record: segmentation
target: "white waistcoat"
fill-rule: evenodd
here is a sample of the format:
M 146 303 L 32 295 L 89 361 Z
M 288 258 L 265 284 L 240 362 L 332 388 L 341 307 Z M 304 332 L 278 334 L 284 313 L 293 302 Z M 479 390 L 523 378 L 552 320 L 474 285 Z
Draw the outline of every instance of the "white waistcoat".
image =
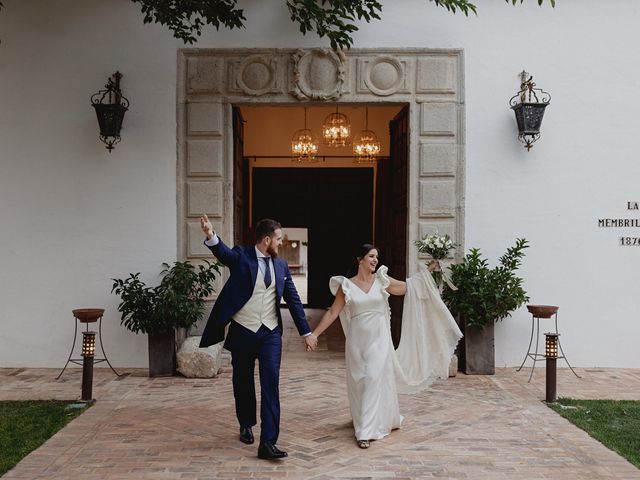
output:
M 264 281 L 264 275 L 258 270 L 255 287 L 252 295 L 246 304 L 233 316 L 233 320 L 255 333 L 263 324 L 272 331 L 278 324 L 276 309 L 276 299 L 275 278 L 274 274 L 270 286 L 267 288 Z

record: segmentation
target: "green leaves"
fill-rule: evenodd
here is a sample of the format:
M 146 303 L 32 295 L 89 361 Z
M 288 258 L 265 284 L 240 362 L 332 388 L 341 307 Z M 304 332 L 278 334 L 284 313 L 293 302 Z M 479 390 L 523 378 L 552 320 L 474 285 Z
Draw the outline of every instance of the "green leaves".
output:
M 517 239 L 515 246 L 508 248 L 506 253 L 499 259 L 499 265 L 493 269 L 489 269 L 487 260 L 482 258 L 479 248 L 472 248 L 461 263 L 450 266 L 452 283 L 458 287 L 458 291 L 453 291 L 446 284 L 443 293 L 443 298 L 453 315 L 464 319 L 469 326 L 483 327 L 490 323 L 507 317 L 513 311 L 529 300 L 522 286 L 523 280 L 515 275 L 515 271 L 520 267 L 525 249 L 529 247 L 527 239 Z
M 242 9 L 237 8 L 237 0 L 131 0 L 141 5 L 141 10 L 144 15 L 144 23 L 150 23 L 154 22 L 168 27 L 173 33 L 175 38 L 181 39 L 186 44 L 193 44 L 202 33 L 204 25 L 213 25 L 217 30 L 222 25 L 230 29 L 237 28 L 244 28 L 245 17 Z
M 186 44 L 194 44 L 202 34 L 203 28 L 212 24 L 218 31 L 221 26 L 231 29 L 245 28 L 246 19 L 243 9 L 238 8 L 236 0 L 130 0 L 140 5 L 144 18 L 144 23 L 156 23 L 168 27 L 173 33 L 174 37 L 180 39 Z M 301 34 L 313 31 L 321 38 L 327 37 L 333 49 L 348 49 L 355 43 L 351 35 L 359 29 L 355 22 L 363 20 L 368 23 L 381 19 L 382 3 L 375 0 L 286 0 L 291 20 L 298 23 Z M 428 0 L 454 14 L 459 11 L 467 16 L 471 13 L 477 14 L 477 7 L 468 0 Z M 525 0 L 504 0 L 514 5 Z M 550 6 L 555 7 L 556 0 L 549 0 Z M 3 7 L 3 0 L 0 0 L 0 11 Z M 540 6 L 545 0 L 537 0 Z
M 112 292 L 122 298 L 117 310 L 121 313 L 121 324 L 134 333 L 154 333 L 158 334 L 170 332 L 178 328 L 191 328 L 204 314 L 205 301 L 214 291 L 213 283 L 220 273 L 219 264 L 205 261 L 205 265 L 194 266 L 188 262 L 175 262 L 173 266 L 163 262 L 162 280 L 157 287 L 148 287 L 139 279 L 140 273 L 132 274 L 126 279 L 113 279 Z
M 291 20 L 298 24 L 300 32 L 304 35 L 309 32 L 314 32 L 321 38 L 327 37 L 333 49 L 349 49 L 354 43 L 352 34 L 358 30 L 357 21 L 369 22 L 381 19 L 382 2 L 373 0 L 286 0 Z M 158 23 L 168 27 L 173 33 L 175 38 L 179 38 L 186 44 L 193 44 L 202 33 L 203 28 L 207 25 L 213 25 L 217 30 L 222 26 L 231 29 L 245 27 L 244 11 L 237 6 L 237 0 L 131 0 L 141 6 L 141 10 L 144 15 L 144 23 Z M 468 0 L 428 0 L 454 14 L 459 11 L 467 17 L 470 13 L 477 14 L 476 6 Z M 505 0 L 514 5 L 525 0 Z M 555 8 L 555 0 L 549 0 L 550 4 Z M 537 0 L 540 6 L 545 1 Z
M 512 4 L 515 5 L 518 3 L 518 0 L 506 0 L 507 4 L 508 3 L 511 1 Z M 556 0 L 549 0 L 550 3 L 553 8 L 555 8 Z M 538 5 L 541 6 L 544 2 L 544 0 L 537 0 Z M 524 0 L 519 0 L 521 4 L 524 3 Z
M 470 11 L 477 15 L 476 6 L 466 0 L 429 0 L 434 2 L 438 6 L 446 8 L 450 12 L 455 14 L 458 9 L 467 17 Z
M 368 23 L 373 19 L 380 19 L 379 13 L 382 9 L 382 4 L 374 0 L 324 0 L 321 5 L 315 0 L 288 0 L 287 5 L 292 21 L 298 23 L 300 31 L 303 35 L 310 31 L 315 31 L 319 38 L 328 37 L 332 48 L 338 48 L 349 49 L 354 42 L 350 34 L 359 29 L 353 22 L 357 19 L 364 20 Z

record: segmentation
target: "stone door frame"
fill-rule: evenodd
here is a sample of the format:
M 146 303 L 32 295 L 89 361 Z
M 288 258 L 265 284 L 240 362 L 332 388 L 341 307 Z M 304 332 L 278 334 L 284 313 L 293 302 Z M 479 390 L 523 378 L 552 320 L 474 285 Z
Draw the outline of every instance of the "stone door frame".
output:
M 435 231 L 449 234 L 460 247 L 455 250 L 455 259 L 460 260 L 464 250 L 465 123 L 463 50 L 457 49 L 354 49 L 344 52 L 321 48 L 306 49 L 178 49 L 177 108 L 177 259 L 196 261 L 211 257 L 211 253 L 202 243 L 199 216 L 206 213 L 223 239 L 230 242 L 233 237 L 233 150 L 232 105 L 272 105 L 299 103 L 311 106 L 326 103 L 406 103 L 410 105 L 410 150 L 408 181 L 407 272 L 412 275 L 417 269 L 419 255 L 412 241 Z

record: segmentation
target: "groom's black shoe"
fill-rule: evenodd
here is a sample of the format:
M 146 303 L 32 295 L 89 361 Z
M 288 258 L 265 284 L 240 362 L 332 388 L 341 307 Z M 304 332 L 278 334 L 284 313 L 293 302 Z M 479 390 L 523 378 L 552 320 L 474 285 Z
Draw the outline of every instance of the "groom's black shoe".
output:
M 251 427 L 240 427 L 240 437 L 239 435 L 240 441 L 241 441 L 246 444 L 253 444 L 254 442 L 254 438 Z
M 280 459 L 284 458 L 288 456 L 287 452 L 278 449 L 275 444 L 270 442 L 266 442 L 260 444 L 258 451 L 258 458 L 263 459 Z

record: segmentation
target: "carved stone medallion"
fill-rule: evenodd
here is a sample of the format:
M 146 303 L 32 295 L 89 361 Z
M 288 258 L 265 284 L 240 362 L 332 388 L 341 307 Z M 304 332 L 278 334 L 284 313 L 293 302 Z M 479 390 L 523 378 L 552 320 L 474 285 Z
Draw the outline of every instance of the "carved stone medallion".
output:
M 369 61 L 364 66 L 364 70 L 363 74 L 365 83 L 370 90 L 375 94 L 379 96 L 388 96 L 397 92 L 404 82 L 405 73 L 402 63 L 396 59 L 390 56 L 381 56 Z
M 346 59 L 344 53 L 326 48 L 319 48 L 311 50 L 298 50 L 292 55 L 293 61 L 293 88 L 291 92 L 295 97 L 301 100 L 334 100 L 342 97 L 345 78 L 345 67 Z
M 275 88 L 277 75 L 277 60 L 272 57 L 266 57 L 262 55 L 251 55 L 244 59 L 238 67 L 236 80 L 237 84 L 245 94 L 256 96 L 262 95 L 271 91 Z

